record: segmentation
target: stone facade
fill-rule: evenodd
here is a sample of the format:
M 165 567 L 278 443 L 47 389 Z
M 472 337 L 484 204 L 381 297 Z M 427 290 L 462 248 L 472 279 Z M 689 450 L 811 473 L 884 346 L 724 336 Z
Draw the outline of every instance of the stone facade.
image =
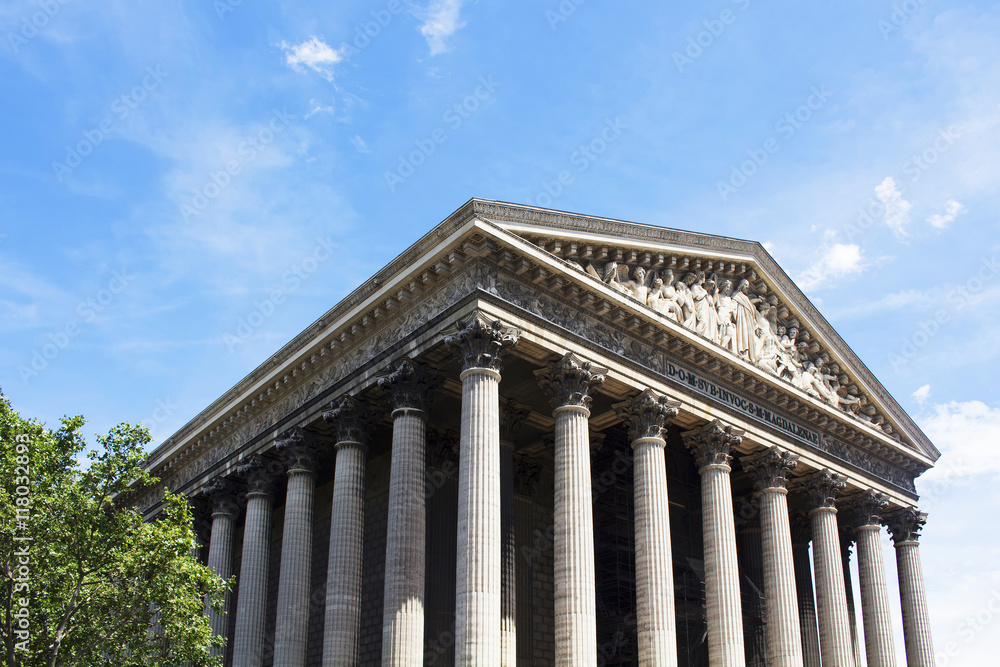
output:
M 933 654 L 917 544 L 921 524 L 913 482 L 940 454 L 759 245 L 755 243 L 473 199 L 358 289 L 152 453 L 147 464 L 161 484 L 136 493 L 132 501 L 152 518 L 164 488 L 207 500 L 207 562 L 219 575 L 237 574 L 226 617 L 212 617 L 213 631 L 227 636 L 224 664 L 252 667 L 359 665 L 815 665 L 855 665 L 863 638 L 852 636 L 841 539 L 848 534 L 858 547 L 865 652 L 870 665 L 892 663 L 892 625 L 902 621 L 911 664 L 930 664 Z M 889 618 L 879 532 L 885 521 L 896 543 L 904 618 Z M 814 563 L 802 560 L 811 539 Z M 816 599 L 804 588 L 815 577 Z

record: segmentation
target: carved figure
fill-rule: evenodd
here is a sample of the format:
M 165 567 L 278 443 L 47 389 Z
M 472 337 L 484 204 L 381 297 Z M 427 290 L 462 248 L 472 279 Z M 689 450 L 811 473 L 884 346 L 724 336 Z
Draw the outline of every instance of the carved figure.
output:
M 744 278 L 738 285 L 736 290 L 733 294 L 733 299 L 735 303 L 736 353 L 754 362 L 759 361 L 759 355 L 755 333 L 757 325 L 757 310 L 755 304 L 763 301 L 758 297 L 752 297 L 749 293 L 749 282 Z

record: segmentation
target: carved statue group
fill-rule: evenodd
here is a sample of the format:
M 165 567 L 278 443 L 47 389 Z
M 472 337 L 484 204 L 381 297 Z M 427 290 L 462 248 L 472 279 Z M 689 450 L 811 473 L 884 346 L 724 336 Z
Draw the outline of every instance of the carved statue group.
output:
M 848 393 L 839 380 L 840 369 L 836 364 L 808 358 L 808 342 L 800 341 L 798 328 L 777 325 L 777 297 L 765 299 L 752 293 L 749 280 L 741 279 L 735 284 L 728 278 L 719 279 L 715 273 L 707 277 L 704 272 L 690 272 L 678 278 L 669 269 L 660 274 L 648 272 L 640 265 L 632 269 L 612 261 L 607 264 L 602 275 L 589 265 L 585 270 L 618 291 L 635 299 L 668 318 L 701 335 L 746 360 L 769 371 L 800 389 L 835 406 L 855 412 L 864 399 Z

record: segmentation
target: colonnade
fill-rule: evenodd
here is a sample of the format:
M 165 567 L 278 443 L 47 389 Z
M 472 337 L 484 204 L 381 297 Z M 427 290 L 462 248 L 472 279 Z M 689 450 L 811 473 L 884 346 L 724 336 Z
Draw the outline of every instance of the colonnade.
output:
M 837 505 L 850 514 L 858 547 L 865 654 L 871 667 L 895 665 L 885 572 L 879 538 L 882 523 L 888 525 L 896 546 L 908 666 L 932 667 L 933 654 L 917 539 L 926 516 L 909 507 L 884 517 L 887 499 L 873 489 L 843 499 L 844 479 L 827 469 L 794 479 L 790 489 L 804 501 L 806 516 L 789 514 L 789 473 L 799 464 L 796 454 L 773 447 L 741 457 L 742 468 L 752 476 L 760 519 L 768 664 L 776 667 L 840 667 L 858 667 L 852 638 Z M 514 666 L 516 657 L 516 614 L 511 437 L 506 437 L 499 393 L 504 352 L 516 343 L 519 331 L 475 316 L 445 341 L 460 361 L 462 390 L 458 495 L 455 664 Z M 597 666 L 594 542 L 589 425 L 591 400 L 607 371 L 569 353 L 535 375 L 551 400 L 554 420 L 554 653 L 557 666 Z M 378 383 L 391 396 L 392 435 L 382 628 L 382 664 L 397 667 L 423 665 L 425 545 L 424 479 L 429 379 L 421 365 L 406 358 Z M 629 429 L 634 458 L 634 504 L 639 664 L 672 666 L 677 660 L 670 520 L 664 452 L 666 431 L 681 405 L 648 389 L 614 407 Z M 336 458 L 322 652 L 323 667 L 358 664 L 360 635 L 365 465 L 370 426 L 379 414 L 364 402 L 345 395 L 322 416 L 334 432 Z M 744 431 L 717 419 L 681 434 L 697 465 L 701 486 L 709 663 L 714 667 L 744 667 L 745 653 L 731 478 L 733 458 Z M 306 667 L 317 448 L 307 432 L 294 428 L 280 438 L 276 450 L 284 457 L 286 494 L 273 651 L 273 667 Z M 237 469 L 245 484 L 246 514 L 232 647 L 234 667 L 261 667 L 263 663 L 271 519 L 275 487 L 281 480 L 263 458 L 254 455 Z M 230 576 L 236 511 L 231 488 L 220 483 L 206 489 L 213 505 L 209 566 L 221 577 Z M 226 617 L 212 614 L 212 632 L 226 635 Z M 812 564 L 803 546 L 812 539 Z

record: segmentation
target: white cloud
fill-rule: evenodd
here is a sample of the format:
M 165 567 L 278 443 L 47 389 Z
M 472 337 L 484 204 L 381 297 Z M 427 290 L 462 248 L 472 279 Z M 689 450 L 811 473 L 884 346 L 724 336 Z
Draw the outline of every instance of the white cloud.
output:
M 356 135 L 349 140 L 358 152 L 366 154 L 371 153 L 371 149 L 367 145 L 363 138 L 359 135 Z
M 825 286 L 835 279 L 862 272 L 865 267 L 862 250 L 858 244 L 844 244 L 836 243 L 825 248 L 819 259 L 802 273 L 796 281 L 803 290 L 812 290 Z
M 920 427 L 942 453 L 942 457 L 934 468 L 926 473 L 925 478 L 956 478 L 1000 472 L 1000 459 L 997 455 L 997 445 L 1000 441 L 1000 408 L 993 408 L 978 400 L 954 402 L 934 405 L 934 413 L 918 420 Z
M 885 208 L 885 222 L 899 238 L 907 236 L 906 227 L 909 221 L 909 214 L 912 204 L 904 199 L 893 178 L 888 176 L 883 182 L 876 186 L 875 191 L 876 196 Z
M 290 45 L 283 40 L 279 45 L 285 52 L 285 61 L 288 66 L 297 71 L 303 71 L 303 66 L 313 70 L 329 81 L 333 80 L 332 66 L 342 61 L 344 54 L 343 49 L 334 49 L 314 35 L 307 40 L 295 45 Z
M 918 403 L 922 404 L 926 401 L 930 394 L 930 390 L 931 388 L 929 384 L 925 384 L 916 390 L 912 395 L 918 402 Z
M 933 226 L 940 229 L 946 229 L 961 213 L 965 211 L 965 207 L 960 203 L 953 199 L 949 199 L 945 205 L 945 214 L 933 214 L 926 220 Z
M 424 21 L 419 30 L 426 40 L 430 48 L 430 55 L 435 55 L 446 52 L 449 48 L 444 41 L 458 30 L 465 26 L 465 22 L 460 17 L 460 11 L 464 0 L 433 0 L 424 13 Z

